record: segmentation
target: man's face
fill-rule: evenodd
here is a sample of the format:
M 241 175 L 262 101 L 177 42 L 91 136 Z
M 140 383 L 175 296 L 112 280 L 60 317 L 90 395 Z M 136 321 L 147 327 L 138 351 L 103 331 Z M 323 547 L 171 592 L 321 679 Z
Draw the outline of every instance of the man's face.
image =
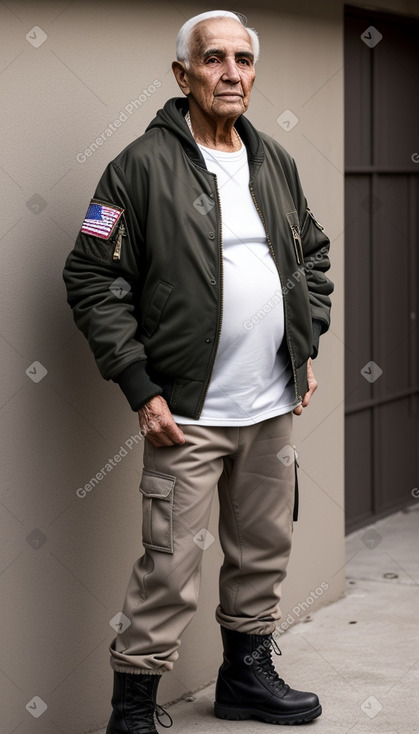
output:
M 229 18 L 214 18 L 200 23 L 193 29 L 190 46 L 190 66 L 184 75 L 185 86 L 183 90 L 208 116 L 220 118 L 237 117 L 246 111 L 249 105 L 251 92 L 255 77 L 254 56 L 250 38 L 245 28 L 239 22 Z

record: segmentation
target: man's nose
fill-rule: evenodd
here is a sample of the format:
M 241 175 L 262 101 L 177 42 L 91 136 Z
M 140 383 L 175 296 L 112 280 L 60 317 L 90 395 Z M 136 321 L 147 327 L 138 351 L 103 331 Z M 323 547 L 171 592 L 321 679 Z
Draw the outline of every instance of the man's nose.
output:
M 226 58 L 224 62 L 224 68 L 223 72 L 222 79 L 226 81 L 230 81 L 232 83 L 236 83 L 240 81 L 240 75 L 237 66 L 235 58 Z

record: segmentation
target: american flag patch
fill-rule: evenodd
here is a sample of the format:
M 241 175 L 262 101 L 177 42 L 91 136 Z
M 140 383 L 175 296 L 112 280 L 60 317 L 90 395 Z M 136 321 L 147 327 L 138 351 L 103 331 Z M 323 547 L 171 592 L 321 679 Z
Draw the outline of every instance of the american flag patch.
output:
M 92 200 L 87 211 L 81 230 L 82 233 L 95 236 L 104 239 L 109 239 L 114 230 L 117 223 L 122 215 L 124 210 L 117 207 L 109 206 L 99 203 Z

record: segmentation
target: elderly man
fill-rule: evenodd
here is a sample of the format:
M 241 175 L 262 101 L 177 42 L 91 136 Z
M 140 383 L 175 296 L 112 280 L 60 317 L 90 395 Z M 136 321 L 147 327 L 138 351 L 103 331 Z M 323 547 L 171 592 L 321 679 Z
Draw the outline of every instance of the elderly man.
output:
M 144 554 L 134 566 L 123 609 L 131 624 L 111 644 L 111 664 L 114 671 L 113 711 L 107 734 L 155 734 L 156 693 L 161 673 L 174 667 L 182 633 L 196 611 L 201 560 L 214 490 L 218 487 L 220 510 L 219 536 L 224 554 L 216 618 L 221 627 L 224 655 L 217 682 L 215 713 L 220 718 L 240 720 L 253 717 L 271 723 L 298 724 L 319 716 L 322 710 L 316 695 L 293 690 L 277 675 L 271 656 L 275 626 L 280 617 L 279 598 L 290 552 L 296 482 L 292 432 L 292 413 L 301 414 L 317 386 L 311 367 L 321 333 L 328 328 L 332 285 L 327 278 L 329 240 L 307 206 L 293 160 L 276 141 L 260 132 L 243 116 L 249 105 L 259 48 L 258 36 L 234 13 L 216 10 L 192 18 L 180 29 L 173 71 L 184 97 L 169 100 L 141 137 L 132 143 L 108 166 L 99 183 L 65 270 L 68 297 L 77 325 L 87 337 L 102 375 L 120 384 L 146 435 L 142 480 Z

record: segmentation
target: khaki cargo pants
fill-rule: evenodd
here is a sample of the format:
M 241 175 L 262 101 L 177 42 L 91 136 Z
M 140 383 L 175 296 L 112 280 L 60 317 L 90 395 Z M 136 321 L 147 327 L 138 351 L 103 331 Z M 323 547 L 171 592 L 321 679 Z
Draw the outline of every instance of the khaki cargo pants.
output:
M 281 583 L 285 576 L 291 545 L 295 483 L 291 412 L 250 426 L 240 427 L 210 427 L 195 425 L 181 425 L 187 442 L 181 446 L 155 448 L 146 440 L 144 450 L 144 468 L 140 487 L 143 497 L 143 544 L 146 552 L 134 565 L 123 609 L 131 624 L 111 644 L 111 664 L 114 670 L 127 673 L 161 673 L 172 668 L 177 657 L 181 634 L 191 620 L 198 603 L 200 568 L 214 490 L 218 487 L 220 507 L 219 536 L 225 558 L 220 573 L 220 596 L 215 618 L 221 625 L 230 629 L 251 634 L 271 634 L 280 615 L 279 603 Z

